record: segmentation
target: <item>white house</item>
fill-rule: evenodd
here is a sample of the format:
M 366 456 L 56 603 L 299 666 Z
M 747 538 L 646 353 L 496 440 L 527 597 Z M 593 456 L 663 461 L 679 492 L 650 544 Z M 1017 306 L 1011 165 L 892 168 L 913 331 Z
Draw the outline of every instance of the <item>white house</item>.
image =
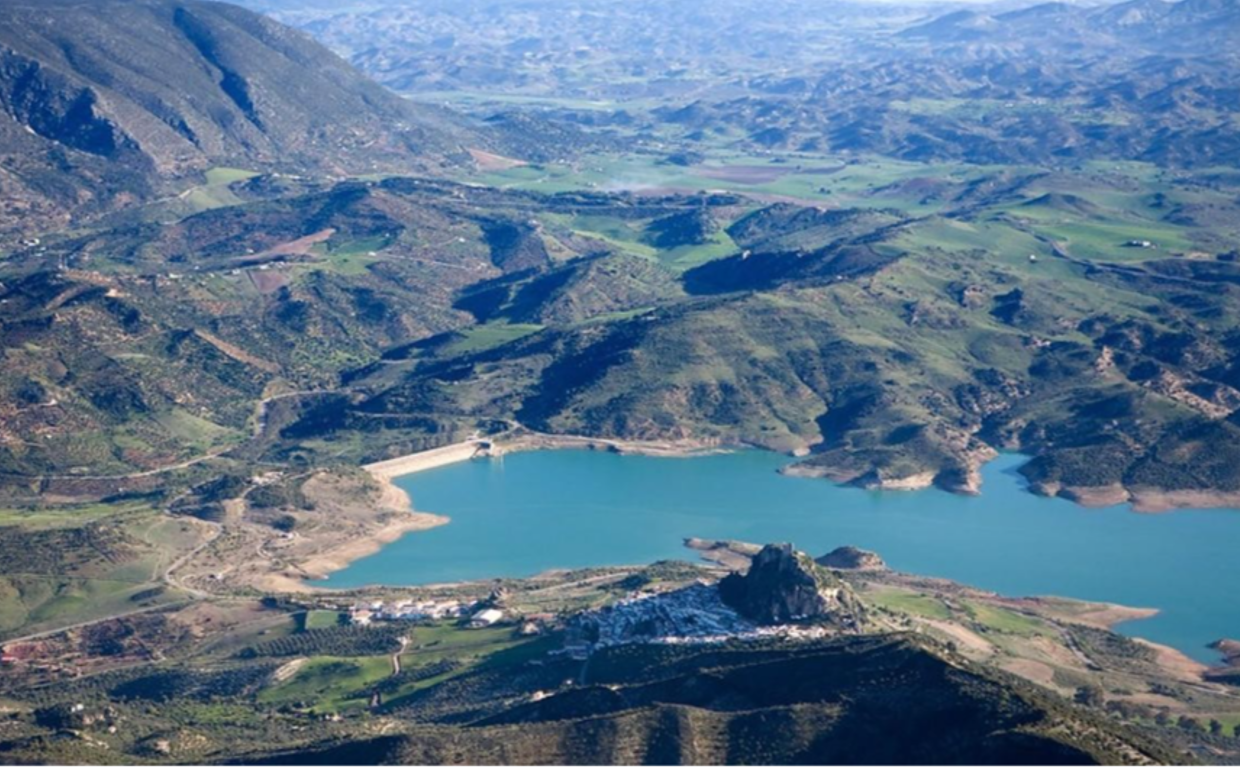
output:
M 489 608 L 478 612 L 471 617 L 470 624 L 473 627 L 484 627 L 493 625 L 502 619 L 504 615 L 502 611 L 493 608 Z

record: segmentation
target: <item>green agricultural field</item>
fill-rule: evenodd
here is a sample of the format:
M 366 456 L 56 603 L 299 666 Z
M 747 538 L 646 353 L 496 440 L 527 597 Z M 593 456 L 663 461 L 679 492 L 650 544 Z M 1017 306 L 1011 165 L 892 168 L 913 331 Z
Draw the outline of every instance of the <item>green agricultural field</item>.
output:
M 996 257 L 1017 257 L 1012 260 L 1019 263 L 1027 262 L 1029 254 L 1049 256 L 1051 250 L 1032 235 L 999 221 L 969 221 L 936 217 L 931 217 L 902 230 L 900 243 L 907 245 L 910 250 L 936 248 L 951 251 L 983 250 Z
M 238 168 L 219 167 L 210 169 L 205 173 L 206 183 L 185 191 L 177 200 L 185 209 L 182 214 L 188 215 L 216 209 L 238 205 L 243 201 L 228 188 L 231 184 L 258 176 L 258 173 Z
M 1043 621 L 1006 609 L 974 602 L 967 602 L 964 608 L 975 622 L 991 630 L 1025 636 L 1039 635 L 1048 636 L 1057 635 Z
M 549 651 L 560 646 L 556 638 L 530 638 L 516 635 L 512 627 L 498 627 L 471 629 L 452 623 L 443 623 L 427 627 L 420 626 L 414 630 L 409 647 L 401 656 L 402 668 L 410 670 L 448 664 L 450 668 L 439 674 L 402 684 L 385 696 L 387 703 L 397 703 L 404 697 L 475 669 L 490 668 L 497 669 L 524 664 L 531 660 L 544 657 Z
M 659 262 L 676 271 L 684 271 L 716 259 L 732 255 L 739 251 L 738 247 L 725 231 L 721 230 L 712 236 L 710 242 L 699 245 L 687 245 L 659 252 L 658 256 Z
M 151 508 L 138 504 L 130 504 L 107 510 L 104 505 L 84 505 L 55 512 L 0 511 L 0 540 L 5 560 L 0 566 L 0 634 L 9 637 L 182 601 L 184 593 L 160 583 L 161 572 L 179 553 L 187 551 L 200 542 L 201 530 L 190 522 L 153 514 Z
M 856 174 L 841 173 L 842 163 L 832 156 L 787 153 L 779 155 L 755 155 L 720 149 L 710 150 L 706 163 L 688 167 L 666 164 L 660 155 L 649 153 L 623 153 L 588 156 L 570 164 L 529 165 L 471 176 L 469 180 L 499 187 L 551 192 L 585 189 L 610 192 L 696 192 L 710 190 L 721 190 L 748 193 L 758 197 L 766 196 L 794 198 L 811 202 L 831 200 L 831 194 L 820 190 L 825 184 L 834 183 L 846 189 L 860 191 L 852 182 Z M 866 172 L 866 192 L 886 179 L 897 180 L 906 168 L 924 168 L 915 164 L 896 164 L 875 160 Z
M 26 633 L 46 631 L 73 624 L 101 619 L 130 612 L 151 606 L 176 603 L 183 597 L 177 590 L 165 589 L 152 599 L 140 599 L 152 589 L 152 583 L 123 580 L 65 578 L 61 577 L 11 574 L 0 577 L 0 636 L 12 637 Z
M 160 711 L 174 721 L 191 722 L 201 726 L 206 725 L 214 727 L 244 727 L 253 723 L 254 713 L 252 706 L 241 703 L 226 703 L 222 702 L 202 703 L 190 701 L 174 701 L 161 703 Z
M 414 629 L 406 654 L 414 661 L 421 652 L 436 654 L 447 652 L 455 653 L 462 650 L 474 651 L 481 649 L 493 650 L 499 647 L 508 647 L 522 640 L 514 638 L 513 627 L 498 626 L 475 629 L 462 626 L 455 622 L 442 622 L 427 626 L 419 626 Z
M 342 622 L 342 614 L 336 611 L 318 610 L 312 610 L 298 615 L 298 622 L 299 626 L 302 631 L 317 629 L 322 629 L 340 626 Z
M 391 657 L 385 656 L 361 657 L 337 657 L 321 656 L 309 659 L 288 679 L 264 690 L 258 696 L 259 702 L 273 704 L 290 703 L 295 704 L 306 703 L 310 712 L 319 713 L 364 708 L 369 705 L 370 687 L 392 673 Z
M 392 245 L 392 238 L 385 236 L 374 236 L 365 238 L 346 240 L 339 240 L 334 237 L 326 243 L 328 255 L 342 257 L 354 257 L 374 254 Z
M 621 251 L 649 258 L 654 258 L 659 251 L 641 240 L 648 220 L 628 220 L 617 217 L 593 215 L 547 214 L 541 218 L 552 227 L 562 228 L 580 236 L 600 241 L 606 245 Z
M 382 260 L 378 253 L 392 245 L 393 239 L 382 236 L 376 236 L 365 238 L 346 240 L 340 240 L 333 238 L 324 243 L 318 243 L 311 247 L 311 252 L 319 258 L 314 263 L 305 268 L 310 271 L 325 271 L 346 277 L 358 277 L 366 274 L 370 266 Z
M 602 314 L 594 316 L 574 324 L 573 327 L 582 327 L 622 321 L 643 315 L 653 310 L 653 307 L 641 307 L 635 309 Z
M 474 327 L 461 332 L 462 338 L 445 347 L 444 352 L 448 354 L 461 354 L 476 353 L 497 347 L 541 331 L 544 326 L 533 324 L 510 324 L 503 322 L 497 322 Z
M 175 439 L 201 453 L 222 446 L 232 444 L 242 437 L 241 431 L 219 425 L 178 408 L 163 412 L 155 416 L 156 421 Z
M 1074 257 L 1096 261 L 1117 261 L 1122 262 L 1141 261 L 1153 258 L 1166 258 L 1170 254 L 1182 253 L 1194 250 L 1195 246 L 1182 229 L 1165 225 L 1094 221 L 1061 222 L 1036 227 L 1037 231 L 1058 242 Z M 1124 244 L 1132 240 L 1148 241 L 1154 244 L 1155 249 L 1128 247 Z
M 950 199 L 937 199 L 929 192 L 941 185 L 963 185 L 997 173 L 1014 172 L 1036 173 L 1036 168 L 992 166 L 957 163 L 919 163 L 876 156 L 844 157 L 829 154 L 780 151 L 759 154 L 737 151 L 724 143 L 698 147 L 707 157 L 701 164 L 687 167 L 665 163 L 661 155 L 649 152 L 635 152 L 588 155 L 572 163 L 550 163 L 483 172 L 461 177 L 465 180 L 506 189 L 518 189 L 550 193 L 579 190 L 644 193 L 694 193 L 704 191 L 727 191 L 745 194 L 761 204 L 787 199 L 807 204 L 901 209 L 912 214 L 932 213 L 950 207 Z
M 216 167 L 205 171 L 206 181 L 208 185 L 226 185 L 256 177 L 261 174 L 256 172 L 244 169 L 227 167 Z
M 659 103 L 656 99 L 627 99 L 623 100 L 603 99 L 594 100 L 546 95 L 497 93 L 491 91 L 462 89 L 447 91 L 419 90 L 409 95 L 415 101 L 438 105 L 448 104 L 460 109 L 489 108 L 518 105 L 543 108 L 554 107 L 570 109 L 608 111 L 619 109 L 635 109 L 648 108 Z
M 494 654 L 531 643 L 531 639 L 517 636 L 512 627 L 493 627 L 478 629 L 463 627 L 455 623 L 442 623 L 430 626 L 419 626 L 413 632 L 408 646 L 401 655 L 402 665 L 411 668 L 448 660 L 467 665 L 473 664 Z
M 882 591 L 869 591 L 863 594 L 863 600 L 876 606 L 890 610 L 928 618 L 946 620 L 952 618 L 952 614 L 944 603 L 942 599 L 930 595 L 913 593 L 902 591 L 884 590 Z
M 400 657 L 403 670 L 413 670 L 451 661 L 442 673 L 410 681 L 385 691 L 385 702 L 391 702 L 464 673 L 482 664 L 497 665 L 521 664 L 545 654 L 551 647 L 546 640 L 517 637 L 511 627 L 468 629 L 452 622 L 413 628 L 410 645 Z M 390 655 L 354 657 L 316 656 L 306 661 L 287 679 L 262 691 L 257 698 L 264 703 L 305 703 L 316 713 L 341 711 L 366 707 L 374 687 L 393 673 Z
M 49 528 L 77 527 L 94 520 L 113 516 L 119 512 L 128 513 L 149 509 L 141 505 L 131 504 L 119 510 L 114 506 L 100 503 L 96 504 L 67 505 L 40 509 L 0 509 L 0 528 L 20 525 L 23 529 L 33 530 Z
M 712 260 L 737 253 L 739 248 L 722 228 L 711 236 L 709 241 L 698 245 L 688 245 L 662 249 L 655 247 L 648 242 L 648 230 L 651 219 L 626 219 L 613 216 L 549 214 L 541 218 L 552 227 L 566 230 L 578 236 L 595 240 L 618 251 L 655 260 L 676 272 L 682 272 Z M 731 222 L 721 222 L 724 229 Z

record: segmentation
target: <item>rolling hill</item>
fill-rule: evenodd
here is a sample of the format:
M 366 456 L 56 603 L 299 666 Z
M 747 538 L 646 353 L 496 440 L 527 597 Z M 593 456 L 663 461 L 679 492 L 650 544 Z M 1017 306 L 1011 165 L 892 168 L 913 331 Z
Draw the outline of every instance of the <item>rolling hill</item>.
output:
M 786 454 L 782 472 L 872 488 L 982 493 L 980 466 L 1001 451 L 1021 451 L 1029 490 L 1094 505 L 1240 507 L 1240 172 L 1240 107 L 1235 54 L 1236 0 L 1134 1 L 1108 7 L 1050 4 L 986 11 L 796 0 L 680 2 L 434 0 L 345 5 L 324 0 L 250 0 L 300 30 L 238 7 L 204 0 L 0 0 L 0 384 L 0 692 L 8 709 L 0 754 L 12 762 L 356 763 L 958 763 L 1139 764 L 1236 757 L 1231 666 L 1206 679 L 1188 660 L 1108 631 L 1143 610 L 1042 598 L 1013 599 L 885 569 L 875 554 L 844 548 L 816 561 L 790 547 L 700 541 L 693 547 L 746 575 L 670 561 L 426 587 L 300 590 L 361 552 L 446 519 L 420 512 L 361 465 L 448 445 L 441 455 L 567 445 L 614 449 L 761 448 Z M 451 617 L 398 624 L 351 609 L 381 601 L 403 622 L 423 597 L 452 601 Z M 483 606 L 504 611 L 497 625 L 467 626 Z
M 252 754 L 248 759 L 267 764 L 519 764 L 548 762 L 566 764 L 1009 764 L 1144 764 L 1169 759 L 1160 749 L 1079 711 L 1074 711 L 1011 679 L 1004 679 L 946 656 L 940 648 L 915 638 L 874 636 L 784 647 L 624 646 L 595 655 L 587 684 L 532 703 L 476 710 L 467 726 L 424 726 L 402 734 L 297 751 L 289 756 Z M 483 671 L 444 684 L 436 699 L 486 689 L 497 675 Z
M 0 4 L 0 191 L 6 202 L 0 214 L 0 232 L 37 234 L 133 203 L 175 193 L 197 184 L 211 168 L 226 167 L 338 176 L 385 171 L 420 172 L 469 161 L 464 146 L 479 139 L 467 120 L 433 107 L 413 105 L 374 84 L 308 36 L 236 6 L 192 0 L 104 0 L 87 4 L 70 0 L 6 0 Z

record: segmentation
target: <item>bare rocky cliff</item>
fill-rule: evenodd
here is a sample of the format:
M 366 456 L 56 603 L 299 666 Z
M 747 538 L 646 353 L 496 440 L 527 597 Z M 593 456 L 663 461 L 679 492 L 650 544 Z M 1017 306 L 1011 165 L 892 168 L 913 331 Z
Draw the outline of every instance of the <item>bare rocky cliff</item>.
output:
M 731 574 L 720 582 L 719 589 L 724 601 L 749 619 L 764 624 L 783 624 L 801 622 L 825 623 L 848 629 L 861 627 L 865 622 L 865 610 L 850 588 L 807 555 L 797 551 L 789 544 L 769 544 L 754 557 L 747 574 Z

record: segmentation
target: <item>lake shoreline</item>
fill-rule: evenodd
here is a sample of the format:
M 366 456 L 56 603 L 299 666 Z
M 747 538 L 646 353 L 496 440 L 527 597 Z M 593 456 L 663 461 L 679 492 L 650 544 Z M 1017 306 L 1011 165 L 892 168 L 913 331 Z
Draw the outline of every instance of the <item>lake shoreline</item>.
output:
M 444 453 L 428 459 L 424 452 L 362 467 L 378 488 L 371 503 L 378 511 L 377 526 L 326 550 L 310 553 L 294 563 L 295 573 L 287 570 L 270 572 L 259 578 L 255 585 L 268 591 L 292 594 L 301 594 L 344 591 L 348 588 L 311 583 L 326 579 L 333 573 L 347 569 L 356 561 L 374 554 L 410 533 L 421 532 L 449 524 L 449 517 L 415 509 L 407 492 L 394 483 L 395 478 L 408 474 L 407 466 L 421 467 L 417 471 L 453 463 L 443 460 Z M 422 456 L 420 462 L 413 459 Z
M 379 488 L 377 506 L 401 514 L 379 528 L 297 563 L 301 576 L 271 573 L 261 585 L 272 591 L 291 593 L 346 590 L 350 588 L 310 583 L 328 578 L 332 573 L 346 569 L 354 562 L 374 554 L 407 534 L 429 530 L 451 523 L 451 517 L 418 510 L 407 492 L 394 482 L 399 478 L 479 458 L 495 458 L 511 453 L 545 450 L 585 450 L 604 451 L 625 455 L 640 455 L 670 458 L 686 458 L 729 452 L 746 446 L 727 447 L 702 441 L 626 441 L 574 436 L 532 434 L 517 437 L 500 443 L 479 438 L 367 464 L 362 466 Z
M 498 450 L 495 455 L 540 450 L 580 450 L 603 451 L 624 455 L 636 455 L 671 458 L 691 458 L 743 450 L 753 446 L 737 444 L 725 444 L 720 441 L 688 440 L 656 440 L 652 441 L 626 440 L 569 435 L 556 435 L 537 433 L 517 437 L 497 444 Z
M 1131 512 L 1141 514 L 1165 514 L 1183 510 L 1232 510 L 1240 508 L 1240 492 L 1201 490 L 1166 490 L 1148 487 L 1131 488 L 1118 484 L 1085 487 L 1049 483 L 1028 485 L 1028 490 L 1036 495 L 1061 498 L 1088 509 L 1095 509 L 1127 505 Z
M 382 505 L 389 508 L 417 512 L 409 495 L 394 482 L 399 478 L 479 458 L 497 458 L 510 453 L 546 450 L 584 450 L 612 452 L 621 455 L 638 455 L 668 458 L 689 458 L 730 452 L 750 447 L 741 445 L 727 446 L 717 442 L 699 441 L 637 441 L 539 433 L 519 436 L 502 442 L 478 438 L 367 464 L 362 467 L 380 487 Z M 443 520 L 442 524 L 449 522 L 451 518 L 435 516 Z M 431 525 L 417 529 L 422 530 L 437 526 Z
M 266 585 L 276 591 L 297 592 L 339 589 L 311 583 L 348 568 L 353 562 L 374 554 L 409 533 L 417 533 L 451 523 L 450 517 L 417 510 L 409 496 L 395 481 L 399 478 L 479 458 L 497 458 L 510 453 L 563 450 L 583 450 L 666 458 L 693 458 L 750 449 L 769 450 L 753 446 L 701 440 L 665 441 L 622 440 L 584 436 L 531 433 L 494 441 L 479 438 L 362 465 L 380 488 L 379 506 L 408 515 L 413 519 L 395 520 L 374 531 L 297 564 L 305 576 L 273 575 Z M 1162 491 L 1148 488 L 1132 491 L 1120 485 L 1084 488 L 1066 486 L 1029 484 L 1023 491 L 1037 496 L 1062 498 L 1088 510 L 1127 505 L 1130 512 L 1141 514 L 1165 514 L 1180 510 L 1240 508 L 1240 493 L 1196 491 Z M 963 495 L 981 495 L 981 489 L 965 491 L 939 488 L 931 482 L 916 484 L 895 484 L 876 490 L 910 492 L 938 489 Z M 782 476 L 820 479 L 844 485 L 853 484 L 822 471 L 798 472 L 794 462 L 779 471 Z M 798 457 L 781 453 L 793 462 Z
M 450 519 L 445 516 L 416 511 L 406 508 L 397 516 L 390 519 L 379 527 L 323 552 L 317 553 L 296 563 L 297 575 L 281 572 L 273 572 L 262 577 L 256 584 L 259 588 L 273 592 L 300 594 L 351 591 L 351 588 L 316 584 L 311 582 L 326 579 L 333 573 L 346 569 L 356 561 L 374 554 L 408 534 L 427 530 L 448 524 Z M 390 488 L 407 499 L 407 495 L 393 484 Z
M 1020 470 L 1028 457 L 1009 451 L 986 465 L 984 495 L 880 493 L 826 482 L 780 477 L 779 470 L 795 460 L 785 454 L 703 442 L 629 442 L 534 434 L 505 435 L 483 455 L 514 453 L 512 460 L 462 461 L 441 471 L 390 482 L 410 492 L 414 508 L 446 512 L 452 524 L 427 536 L 406 536 L 355 568 L 312 586 L 337 589 L 474 582 L 496 577 L 523 578 L 562 568 L 585 568 L 691 559 L 670 549 L 692 536 L 743 541 L 789 541 L 825 551 L 846 543 L 888 554 L 893 569 L 932 575 L 1010 595 L 1056 595 L 1117 605 L 1161 608 L 1161 614 L 1118 608 L 1088 619 L 1177 648 L 1199 661 L 1213 662 L 1200 648 L 1227 633 L 1224 625 L 1210 626 L 1226 609 L 1182 609 L 1165 581 L 1138 567 L 1136 581 L 1117 581 L 1112 574 L 1139 559 L 1182 561 L 1181 573 L 1195 573 L 1213 563 L 1239 521 L 1230 515 L 1158 515 L 1158 522 L 1119 506 L 1096 513 L 1063 499 L 1033 492 Z M 431 468 L 424 455 L 379 467 L 381 478 L 400 477 L 399 470 Z M 994 555 L 1010 544 L 1001 532 L 1009 529 L 1024 542 L 1010 561 Z M 1181 539 L 1192 557 L 1167 552 L 1165 541 Z M 695 462 L 663 462 L 642 456 L 703 457 Z M 1047 568 L 1048 559 L 1063 558 L 1062 568 Z M 966 539 L 942 533 L 959 526 Z M 437 465 L 447 452 L 429 453 Z M 1082 544 L 1099 536 L 1099 548 Z
M 506 454 L 537 451 L 580 450 L 666 458 L 690 458 L 736 452 L 745 449 L 766 450 L 752 446 L 700 440 L 666 441 L 643 441 L 536 433 L 528 433 L 501 440 L 477 438 L 368 464 L 362 467 L 379 486 L 378 506 L 402 514 L 379 528 L 296 564 L 303 575 L 273 574 L 266 586 L 277 591 L 310 591 L 343 589 L 310 582 L 324 580 L 332 573 L 347 569 L 354 562 L 374 554 L 406 535 L 450 524 L 450 517 L 417 510 L 410 496 L 395 482 L 398 478 L 480 458 L 500 458 Z M 1142 514 L 1163 514 L 1180 510 L 1240 507 L 1240 493 L 1142 489 L 1132 492 L 1119 485 L 1089 488 L 1050 485 L 1024 484 L 1024 492 L 1037 496 L 1066 499 L 1083 508 L 1096 509 L 1127 505 L 1130 512 Z M 843 485 L 855 485 L 822 471 L 800 473 L 793 462 L 778 471 L 788 477 L 818 478 Z M 913 484 L 894 484 L 877 490 L 912 492 L 937 488 L 932 482 Z M 980 495 L 979 491 L 964 491 L 938 488 L 952 494 Z M 798 457 L 780 453 L 792 462 Z
M 861 577 L 918 589 L 928 589 L 960 597 L 980 597 L 1019 611 L 1031 611 L 1041 616 L 1063 611 L 1065 606 L 1073 606 L 1065 617 L 1072 622 L 1109 631 L 1117 631 L 1118 625 L 1152 618 L 1160 613 L 1158 609 L 1132 607 L 1116 603 L 1055 596 L 1016 597 L 975 587 L 955 580 L 890 570 L 883 566 L 872 570 L 864 569 L 852 572 Z M 338 569 L 353 559 L 367 555 L 408 533 L 444 524 L 448 518 L 415 512 L 419 519 L 405 522 L 395 521 L 371 535 L 332 550 L 304 566 L 307 571 L 320 570 L 328 572 Z M 703 567 L 728 570 L 743 570 L 756 546 L 735 541 L 721 542 L 689 538 L 684 543 L 684 547 L 699 554 Z M 1157 665 L 1185 682 L 1196 683 L 1203 681 L 1213 667 L 1187 655 L 1177 648 L 1135 635 L 1133 640 L 1154 651 Z M 438 589 L 473 585 L 484 586 L 487 579 L 444 582 L 419 586 L 424 589 Z M 335 588 L 302 583 L 302 589 L 285 591 L 322 594 L 342 591 Z M 736 552 L 737 558 L 709 556 L 713 551 L 717 556 L 718 544 Z M 529 577 L 536 580 L 557 573 L 561 569 L 551 569 Z M 358 590 L 392 588 L 381 584 L 375 584 Z M 640 564 L 630 564 L 616 569 L 639 569 Z M 400 497 L 409 498 L 397 488 Z M 286 575 L 281 581 L 292 581 Z
M 983 495 L 979 468 L 1002 454 L 988 451 L 968 474 L 968 482 L 955 487 L 944 487 L 935 483 L 933 472 L 878 482 L 861 482 L 865 474 L 833 472 L 830 468 L 800 468 L 799 455 L 746 444 L 736 444 L 715 440 L 628 440 L 587 436 L 529 433 L 506 439 L 490 440 L 479 438 L 368 464 L 363 466 L 387 492 L 405 493 L 393 484 L 397 478 L 481 457 L 498 457 L 508 453 L 542 450 L 600 450 L 619 454 L 674 458 L 689 458 L 748 449 L 766 451 L 786 456 L 792 461 L 779 472 L 788 477 L 820 478 L 835 483 L 882 491 L 919 491 L 935 489 L 962 495 Z M 1167 490 L 1149 487 L 1131 488 L 1118 484 L 1095 487 L 1072 486 L 1055 483 L 1026 483 L 1025 490 L 1033 495 L 1062 498 L 1089 509 L 1128 505 L 1131 512 L 1143 514 L 1162 514 L 1183 510 L 1240 509 L 1240 492 L 1201 490 Z

